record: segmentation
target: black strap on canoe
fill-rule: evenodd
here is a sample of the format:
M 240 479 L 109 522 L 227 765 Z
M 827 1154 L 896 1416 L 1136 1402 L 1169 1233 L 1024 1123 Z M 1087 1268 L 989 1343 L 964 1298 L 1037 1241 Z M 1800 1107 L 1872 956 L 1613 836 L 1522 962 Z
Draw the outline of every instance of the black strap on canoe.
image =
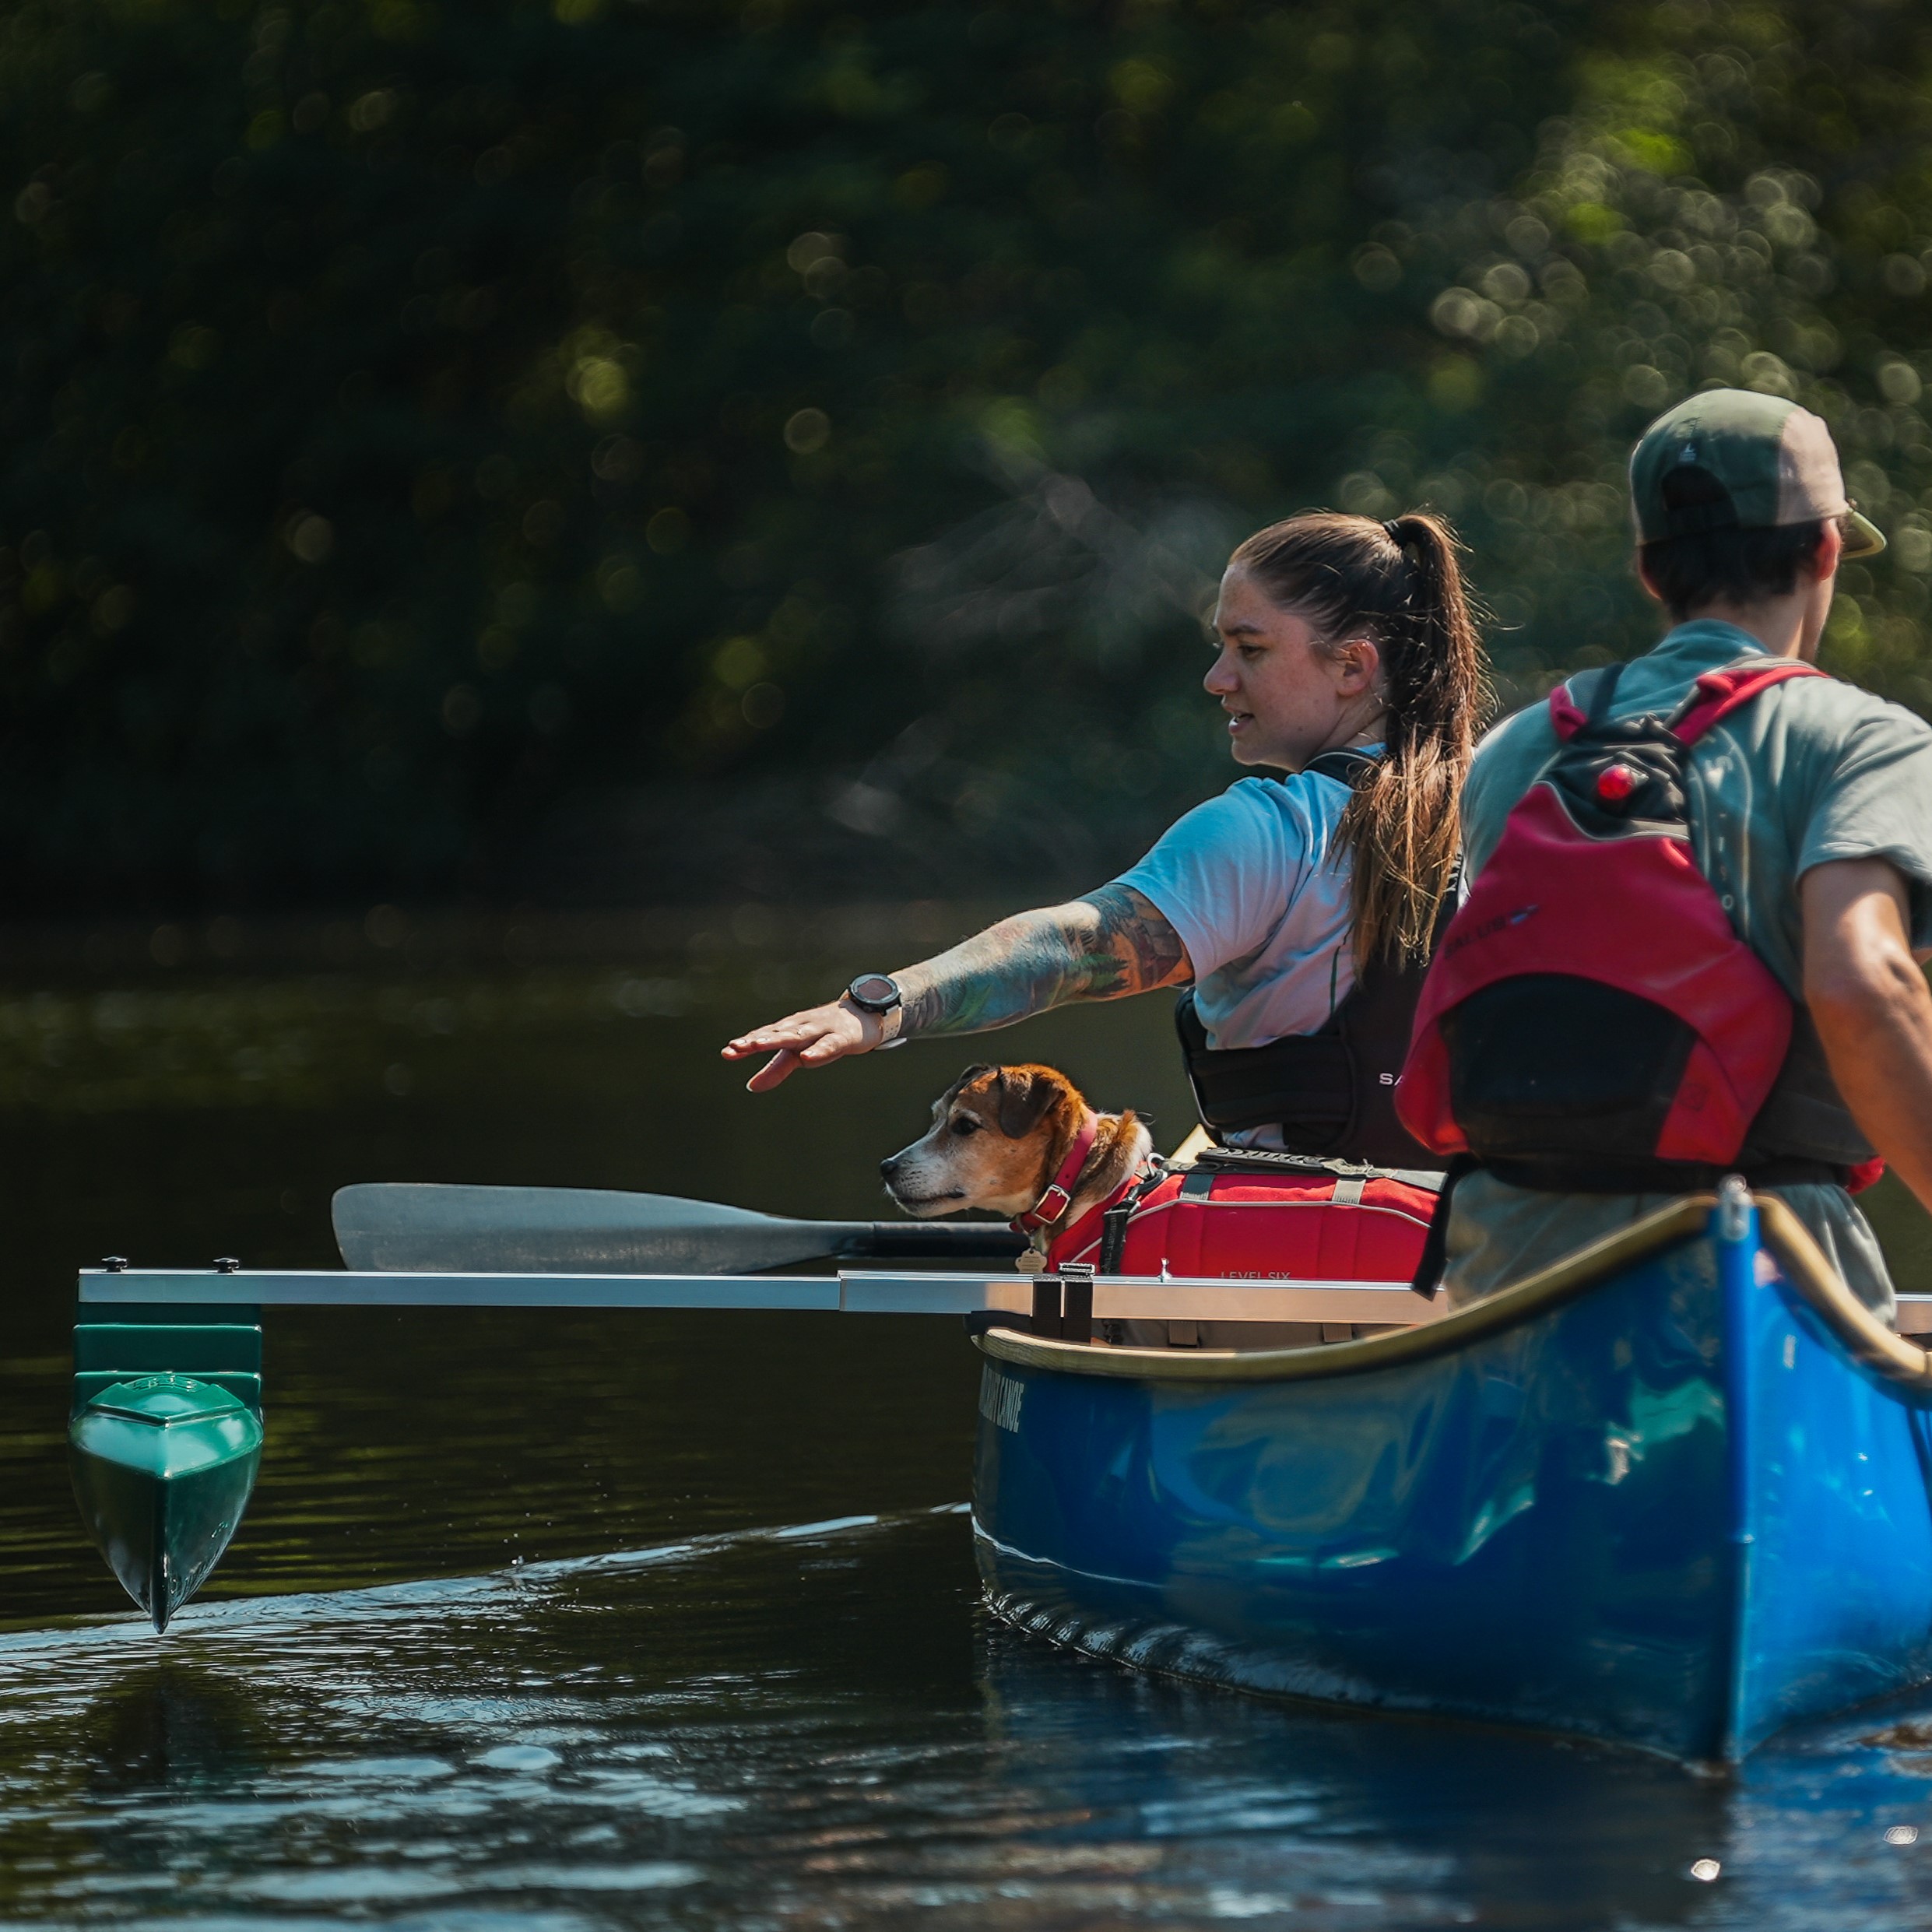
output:
M 1453 1193 L 1458 1182 L 1482 1164 L 1467 1154 L 1453 1156 L 1443 1175 L 1419 1261 L 1410 1284 L 1412 1290 L 1426 1300 L 1433 1300 L 1438 1291 L 1446 1263 L 1446 1241 Z

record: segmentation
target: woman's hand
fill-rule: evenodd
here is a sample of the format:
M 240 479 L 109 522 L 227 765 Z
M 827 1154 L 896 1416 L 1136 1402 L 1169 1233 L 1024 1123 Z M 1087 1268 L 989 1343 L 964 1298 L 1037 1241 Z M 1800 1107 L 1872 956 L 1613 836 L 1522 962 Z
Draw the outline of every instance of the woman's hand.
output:
M 722 1057 L 733 1061 L 765 1053 L 772 1056 L 746 1082 L 747 1091 L 759 1094 L 775 1088 L 799 1069 L 821 1067 L 843 1057 L 873 1051 L 883 1042 L 886 1016 L 861 1010 L 844 999 L 803 1011 L 733 1039 L 722 1049 Z

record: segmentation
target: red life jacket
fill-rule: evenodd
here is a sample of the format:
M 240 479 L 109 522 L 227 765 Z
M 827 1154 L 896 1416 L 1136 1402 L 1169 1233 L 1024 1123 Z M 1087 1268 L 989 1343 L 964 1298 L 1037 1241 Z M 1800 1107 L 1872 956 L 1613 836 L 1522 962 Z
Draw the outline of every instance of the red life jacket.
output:
M 1223 1149 L 1204 1156 L 1199 1165 L 1160 1178 L 1133 1202 L 1117 1259 L 1103 1259 L 1106 1211 L 1126 1195 L 1132 1182 L 1059 1234 L 1049 1251 L 1049 1268 L 1069 1262 L 1092 1263 L 1108 1274 L 1223 1277 L 1261 1280 L 1410 1280 L 1419 1261 L 1435 1200 L 1434 1193 L 1388 1174 L 1339 1174 L 1312 1160 L 1293 1164 L 1285 1157 Z
M 1792 1031 L 1793 1006 L 1784 989 L 1738 934 L 1692 855 L 1684 782 L 1690 748 L 1713 725 L 1776 682 L 1821 673 L 1799 661 L 1756 659 L 1702 676 L 1674 717 L 1608 718 L 1618 669 L 1599 674 L 1587 716 L 1564 686 L 1551 694 L 1550 711 L 1561 748 L 1510 813 L 1498 844 L 1444 936 L 1424 985 L 1396 1101 L 1403 1122 L 1430 1149 L 1531 1171 L 1595 1162 L 1635 1172 L 1659 1161 L 1720 1166 L 1735 1160 L 1783 1064 Z

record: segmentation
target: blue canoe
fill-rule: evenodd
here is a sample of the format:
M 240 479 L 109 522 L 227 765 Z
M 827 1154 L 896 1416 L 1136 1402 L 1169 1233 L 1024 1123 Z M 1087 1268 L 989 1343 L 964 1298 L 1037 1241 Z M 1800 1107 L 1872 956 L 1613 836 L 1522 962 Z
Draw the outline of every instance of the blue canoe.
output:
M 1537 1727 L 1652 1748 L 1690 1762 L 1734 1762 L 1783 1726 L 1932 1678 L 1932 1379 L 1926 1351 L 1890 1332 L 1856 1301 L 1788 1208 L 1733 1192 L 1685 1199 L 1499 1294 L 1426 1325 L 1316 1348 L 1217 1353 L 1084 1345 L 996 1329 L 985 1334 L 975 1503 L 977 1551 L 990 1600 L 1009 1620 L 1095 1654 L 1260 1690 Z

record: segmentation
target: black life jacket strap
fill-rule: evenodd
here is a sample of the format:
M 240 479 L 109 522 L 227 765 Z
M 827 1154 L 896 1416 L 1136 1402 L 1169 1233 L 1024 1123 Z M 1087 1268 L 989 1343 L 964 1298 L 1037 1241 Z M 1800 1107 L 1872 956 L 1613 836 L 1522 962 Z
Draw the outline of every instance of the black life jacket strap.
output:
M 1363 777 L 1382 761 L 1379 756 L 1355 747 L 1338 747 L 1318 755 L 1303 768 L 1303 772 L 1325 776 L 1351 787 L 1360 782 Z
M 1121 1270 L 1131 1216 L 1143 1196 L 1167 1179 L 1171 1171 L 1162 1157 L 1152 1157 L 1148 1170 L 1115 1203 L 1103 1210 L 1098 1271 L 1102 1275 L 1118 1274 Z
M 1609 712 L 1626 665 L 1621 661 L 1600 669 L 1594 682 L 1587 711 L 1586 729 L 1598 727 L 1607 722 Z

